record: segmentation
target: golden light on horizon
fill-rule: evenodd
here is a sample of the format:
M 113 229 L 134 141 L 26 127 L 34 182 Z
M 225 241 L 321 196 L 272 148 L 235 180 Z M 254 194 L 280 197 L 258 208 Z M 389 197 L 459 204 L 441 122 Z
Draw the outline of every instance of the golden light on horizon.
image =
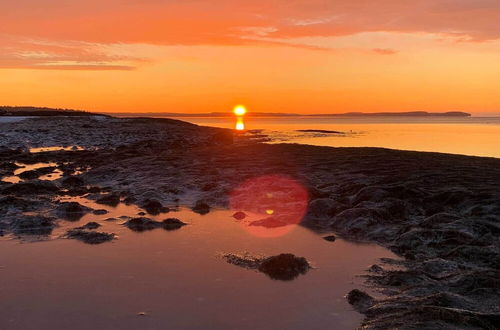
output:
M 247 110 L 246 110 L 245 106 L 241 105 L 234 106 L 233 113 L 238 116 L 242 116 L 246 114 Z

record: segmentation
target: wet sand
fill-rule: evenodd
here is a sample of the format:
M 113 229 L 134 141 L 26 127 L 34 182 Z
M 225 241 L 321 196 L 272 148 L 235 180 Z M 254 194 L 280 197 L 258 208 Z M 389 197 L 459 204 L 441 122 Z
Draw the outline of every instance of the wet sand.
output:
M 64 118 L 50 118 L 0 124 L 3 148 L 0 153 L 2 177 L 12 175 L 20 163 L 56 162 L 64 177 L 53 181 L 31 179 L 18 183 L 0 182 L 1 213 L 0 230 L 8 237 L 19 237 L 42 233 L 48 238 L 60 223 L 60 211 L 87 212 L 77 207 L 61 203 L 61 196 L 81 196 L 106 203 L 126 203 L 144 208 L 158 203 L 173 210 L 188 207 L 209 212 L 207 216 L 231 207 L 231 194 L 242 182 L 266 175 L 278 175 L 295 180 L 308 191 L 307 210 L 299 226 L 307 229 L 326 248 L 344 241 L 326 242 L 319 235 L 335 235 L 349 241 L 377 243 L 403 258 L 383 259 L 365 276 L 366 284 L 383 295 L 375 297 L 354 290 L 347 300 L 366 317 L 362 323 L 365 328 L 407 328 L 412 326 L 424 328 L 494 328 L 498 321 L 499 277 L 500 163 L 499 159 L 369 148 L 333 148 L 298 145 L 271 145 L 256 143 L 252 138 L 221 129 L 200 127 L 172 120 Z M 117 239 L 100 245 L 85 245 L 79 241 L 58 239 L 41 244 L 79 244 L 89 249 L 117 245 L 128 239 L 119 235 Z M 267 230 L 290 226 L 275 213 L 255 225 Z M 280 245 L 280 250 L 261 251 L 251 243 L 247 250 L 251 253 L 306 253 L 293 244 Z M 272 193 L 281 196 L 286 208 L 293 209 L 297 202 L 286 187 L 276 187 Z M 77 146 L 87 149 L 29 153 L 29 147 Z M 257 275 L 275 285 L 280 286 L 262 274 L 225 264 L 231 271 Z M 288 283 L 299 283 L 321 273 L 320 267 Z M 294 231 L 268 241 L 292 238 Z M 305 318 L 308 328 L 316 321 L 312 318 Z M 314 294 L 310 287 L 303 291 L 304 295 Z M 258 186 L 249 185 L 247 190 L 258 191 Z M 190 226 L 182 227 L 179 232 L 188 231 Z M 369 265 L 359 265 L 359 273 Z M 111 232 L 110 227 L 96 229 Z M 45 218 L 33 218 L 34 213 Z

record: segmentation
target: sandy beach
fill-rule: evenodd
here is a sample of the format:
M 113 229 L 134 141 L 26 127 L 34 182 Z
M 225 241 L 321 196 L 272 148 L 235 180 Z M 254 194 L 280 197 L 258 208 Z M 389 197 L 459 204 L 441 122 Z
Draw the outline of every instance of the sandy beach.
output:
M 156 228 L 182 231 L 197 224 L 189 224 L 181 217 L 170 217 L 167 213 L 185 209 L 198 214 L 208 214 L 225 210 L 247 222 L 246 227 L 258 236 L 267 230 L 278 236 L 280 228 L 299 227 L 318 234 L 318 242 L 328 237 L 348 242 L 376 244 L 389 250 L 396 257 L 380 259 L 361 274 L 363 280 L 356 289 L 344 292 L 347 300 L 364 318 L 359 326 L 365 329 L 405 328 L 494 329 L 500 320 L 499 299 L 500 163 L 500 159 L 373 148 L 336 148 L 289 144 L 267 144 L 258 142 L 259 137 L 223 129 L 204 127 L 170 119 L 74 117 L 52 117 L 0 123 L 0 233 L 6 239 L 24 242 L 48 241 L 43 244 L 75 239 L 81 244 L 99 245 L 116 244 L 122 239 L 117 230 L 146 231 Z M 272 277 L 308 277 L 309 262 L 304 260 L 304 268 L 296 258 L 284 274 L 264 267 L 273 261 L 268 254 L 259 258 L 249 245 L 247 255 L 237 255 L 235 251 L 226 251 L 220 262 L 230 262 L 229 267 L 255 269 Z M 108 213 L 107 207 L 133 206 L 140 214 L 114 214 L 123 221 L 113 229 L 110 221 L 85 221 L 84 226 L 71 226 L 72 221 Z M 280 204 L 266 205 L 267 201 L 247 198 L 263 187 L 273 192 Z M 257 178 L 270 178 L 285 182 L 276 186 Z M 287 222 L 285 215 L 298 215 L 297 223 Z M 263 208 L 268 216 L 251 218 Z M 280 253 L 292 253 L 284 247 Z

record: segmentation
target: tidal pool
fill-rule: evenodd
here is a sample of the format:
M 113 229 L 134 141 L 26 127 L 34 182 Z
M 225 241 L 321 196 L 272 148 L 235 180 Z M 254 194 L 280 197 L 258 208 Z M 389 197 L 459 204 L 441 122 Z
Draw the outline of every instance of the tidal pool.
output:
M 24 172 L 31 171 L 48 167 L 56 167 L 58 163 L 48 162 L 44 163 L 44 162 L 32 164 L 27 164 L 16 162 L 15 164 L 21 167 L 16 169 L 12 175 L 3 177 L 1 181 L 9 183 L 18 183 L 25 180 L 18 176 Z M 56 180 L 62 177 L 63 173 L 60 169 L 54 169 L 52 172 L 45 174 L 40 175 L 37 179 L 51 181 Z
M 160 229 L 137 233 L 125 227 L 120 216 L 135 216 L 141 209 L 123 204 L 113 207 L 96 204 L 86 199 L 67 198 L 97 209 L 106 209 L 110 213 L 102 215 L 87 214 L 76 222 L 61 221 L 50 237 L 34 243 L 31 237 L 0 237 L 0 329 L 251 329 L 352 329 L 358 326 L 362 318 L 345 300 L 344 295 L 354 288 L 362 288 L 362 280 L 356 277 L 381 257 L 396 258 L 391 252 L 377 245 L 358 244 L 339 239 L 334 242 L 325 241 L 322 236 L 298 225 L 281 235 L 256 235 L 232 217 L 234 211 L 215 210 L 203 216 L 186 209 L 148 217 L 157 220 L 175 217 L 189 224 L 173 232 Z M 253 254 L 272 255 L 289 252 L 306 258 L 315 268 L 291 281 L 270 280 L 265 274 L 228 264 L 219 254 L 225 253 L 248 252 Z M 99 245 L 88 245 L 76 240 L 62 238 L 66 230 L 83 225 L 90 221 L 95 221 L 103 225 L 96 230 L 118 234 L 117 240 Z M 117 220 L 105 220 L 112 217 Z

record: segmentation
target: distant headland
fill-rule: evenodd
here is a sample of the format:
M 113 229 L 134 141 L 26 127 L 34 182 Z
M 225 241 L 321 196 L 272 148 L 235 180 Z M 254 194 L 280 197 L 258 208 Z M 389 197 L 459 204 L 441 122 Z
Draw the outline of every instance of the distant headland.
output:
M 388 117 L 392 116 L 405 117 L 434 117 L 438 116 L 447 117 L 468 117 L 472 116 L 470 113 L 454 111 L 450 112 L 438 112 L 438 113 L 422 111 L 414 111 L 412 112 L 381 112 L 371 113 L 359 112 L 311 114 L 286 113 L 264 112 L 248 112 L 246 116 L 253 117 L 305 117 L 303 116 L 312 117 Z M 191 113 L 158 112 L 110 113 L 106 112 L 105 114 L 115 116 L 129 116 L 133 117 L 137 116 L 152 117 L 228 117 L 234 115 L 230 112 Z

